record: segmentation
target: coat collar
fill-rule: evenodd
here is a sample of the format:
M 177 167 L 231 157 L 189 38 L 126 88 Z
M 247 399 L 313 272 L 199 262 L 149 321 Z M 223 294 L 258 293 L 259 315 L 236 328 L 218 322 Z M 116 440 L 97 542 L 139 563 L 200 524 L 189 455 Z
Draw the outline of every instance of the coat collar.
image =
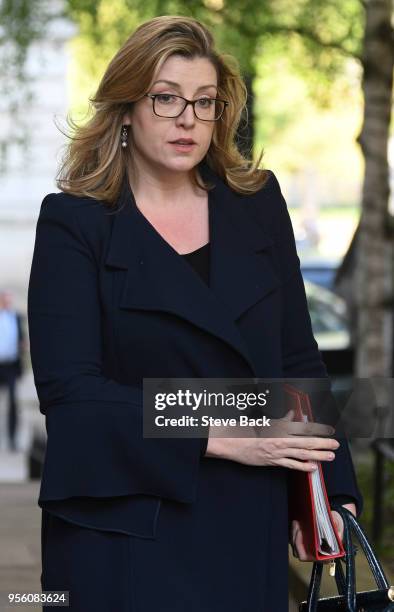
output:
M 108 266 L 127 270 L 127 276 L 120 302 L 121 309 L 132 309 L 159 310 L 175 314 L 223 340 L 242 355 L 256 376 L 256 369 L 236 322 L 245 311 L 278 286 L 280 282 L 271 265 L 266 251 L 274 243 L 245 209 L 249 201 L 231 190 L 204 162 L 199 167 L 202 177 L 215 185 L 209 193 L 210 283 L 209 288 L 185 259 L 167 243 L 139 210 L 127 180 L 125 180 L 114 217 L 110 242 L 105 261 Z

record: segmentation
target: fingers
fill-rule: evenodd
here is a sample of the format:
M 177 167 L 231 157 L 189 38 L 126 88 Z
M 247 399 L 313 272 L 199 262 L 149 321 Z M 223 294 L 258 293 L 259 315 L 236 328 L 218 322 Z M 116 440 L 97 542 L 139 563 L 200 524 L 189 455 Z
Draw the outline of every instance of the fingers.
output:
M 337 512 L 333 510 L 332 513 L 333 521 L 334 519 L 336 529 L 341 540 L 343 539 L 343 535 L 344 529 L 343 520 L 340 514 Z
M 291 539 L 290 543 L 292 548 L 293 556 L 297 558 L 299 558 L 299 556 L 297 548 L 295 544 L 297 534 L 300 528 L 299 525 L 298 521 L 293 520 L 292 522 L 291 529 Z
M 299 470 L 305 472 L 311 472 L 316 471 L 317 467 L 316 463 L 307 461 L 298 461 L 294 459 L 284 458 L 280 458 L 275 461 L 276 465 L 292 469 Z
M 292 437 L 290 438 L 283 438 L 287 447 L 296 448 L 302 448 L 311 450 L 314 449 L 322 449 L 333 450 L 337 449 L 340 445 L 338 441 L 334 439 L 329 439 L 314 437 Z
M 335 458 L 335 453 L 331 451 L 319 451 L 315 450 L 299 449 L 291 448 L 282 451 L 282 457 L 289 457 L 294 458 L 301 461 L 333 461 Z
M 275 425 L 280 428 L 284 426 L 290 430 L 305 435 L 318 435 L 329 436 L 335 434 L 335 428 L 326 424 L 313 421 L 307 422 L 294 420 L 294 409 L 290 409 L 285 415 L 286 416 L 276 419 L 272 419 L 272 425 Z
M 294 410 L 292 409 L 290 409 L 286 414 L 285 416 L 277 420 L 282 421 L 292 421 L 294 417 Z
M 313 422 L 305 423 L 292 420 L 293 410 L 290 410 L 282 419 L 272 419 L 270 428 L 269 435 L 273 437 L 279 436 L 283 437 L 306 436 L 310 437 L 315 436 L 320 436 L 324 438 L 331 436 L 335 433 L 335 429 L 328 425 Z
M 287 425 L 288 431 L 293 435 L 326 436 L 331 436 L 335 433 L 335 429 L 332 427 L 324 424 L 312 422 L 308 423 L 293 421 Z
M 292 521 L 292 542 L 293 554 L 301 561 L 312 561 L 315 559 L 306 552 L 302 531 L 300 525 L 298 521 Z

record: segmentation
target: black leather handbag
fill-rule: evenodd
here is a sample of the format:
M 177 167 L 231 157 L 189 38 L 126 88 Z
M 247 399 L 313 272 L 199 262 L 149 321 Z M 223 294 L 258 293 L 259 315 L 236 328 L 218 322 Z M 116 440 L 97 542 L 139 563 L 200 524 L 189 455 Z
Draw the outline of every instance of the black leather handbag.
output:
M 345 557 L 335 558 L 335 577 L 338 595 L 323 598 L 319 598 L 320 585 L 324 562 L 314 562 L 310 582 L 307 601 L 300 603 L 298 612 L 394 612 L 394 587 L 389 584 L 382 568 L 364 532 L 356 519 L 350 511 L 343 507 L 335 505 L 331 508 L 340 514 L 344 523 L 343 543 L 346 553 Z M 378 588 L 370 591 L 356 592 L 355 561 L 355 556 L 357 548 L 352 542 L 351 534 L 352 530 L 356 536 L 363 550 Z M 345 562 L 346 574 L 345 576 L 341 563 Z

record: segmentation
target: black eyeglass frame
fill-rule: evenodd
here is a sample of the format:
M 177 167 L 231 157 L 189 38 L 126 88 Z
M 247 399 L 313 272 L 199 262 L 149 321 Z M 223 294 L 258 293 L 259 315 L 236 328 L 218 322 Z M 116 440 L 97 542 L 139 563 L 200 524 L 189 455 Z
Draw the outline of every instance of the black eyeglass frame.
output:
M 220 120 L 223 115 L 225 108 L 229 105 L 228 101 L 216 98 L 200 98 L 196 100 L 189 100 L 181 96 L 174 94 L 165 94 L 161 93 L 155 94 L 146 93 L 143 97 L 148 97 L 152 99 L 152 103 L 153 111 L 155 115 L 163 118 L 176 118 L 180 116 L 184 111 L 189 104 L 192 104 L 194 114 L 197 119 L 203 121 L 207 121 L 211 122 Z M 186 102 L 181 112 L 176 115 L 171 117 L 160 115 L 156 112 L 155 107 L 155 98 L 161 95 L 167 95 L 182 99 Z M 213 119 L 202 119 L 196 115 L 195 104 L 202 99 L 208 99 L 217 101 L 223 103 L 224 105 L 221 115 L 217 118 Z

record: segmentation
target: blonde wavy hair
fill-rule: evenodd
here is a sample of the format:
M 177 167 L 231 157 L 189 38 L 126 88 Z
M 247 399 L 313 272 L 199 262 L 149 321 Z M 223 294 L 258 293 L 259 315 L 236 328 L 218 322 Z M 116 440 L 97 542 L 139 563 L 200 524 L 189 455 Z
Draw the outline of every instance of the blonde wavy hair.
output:
M 61 191 L 75 195 L 92 197 L 114 206 L 121 191 L 123 181 L 126 177 L 130 180 L 134 172 L 132 144 L 124 148 L 120 144 L 120 134 L 125 113 L 129 112 L 132 104 L 149 91 L 164 62 L 174 54 L 189 58 L 205 58 L 211 61 L 217 72 L 218 98 L 227 99 L 229 103 L 221 119 L 215 123 L 211 143 L 205 158 L 207 165 L 236 192 L 244 194 L 253 194 L 262 187 L 268 176 L 268 171 L 258 168 L 264 153 L 263 150 L 255 164 L 242 155 L 236 146 L 235 137 L 243 112 L 247 112 L 247 89 L 240 73 L 237 60 L 231 55 L 218 53 L 214 47 L 214 39 L 208 28 L 196 19 L 182 16 L 159 16 L 141 24 L 126 41 L 109 63 L 95 94 L 89 101 L 93 108 L 93 116 L 84 124 L 79 126 L 67 114 L 67 122 L 74 133 L 65 135 L 69 138 L 56 179 L 57 185 Z M 191 173 L 192 183 L 207 191 L 211 186 L 200 182 L 196 166 Z

